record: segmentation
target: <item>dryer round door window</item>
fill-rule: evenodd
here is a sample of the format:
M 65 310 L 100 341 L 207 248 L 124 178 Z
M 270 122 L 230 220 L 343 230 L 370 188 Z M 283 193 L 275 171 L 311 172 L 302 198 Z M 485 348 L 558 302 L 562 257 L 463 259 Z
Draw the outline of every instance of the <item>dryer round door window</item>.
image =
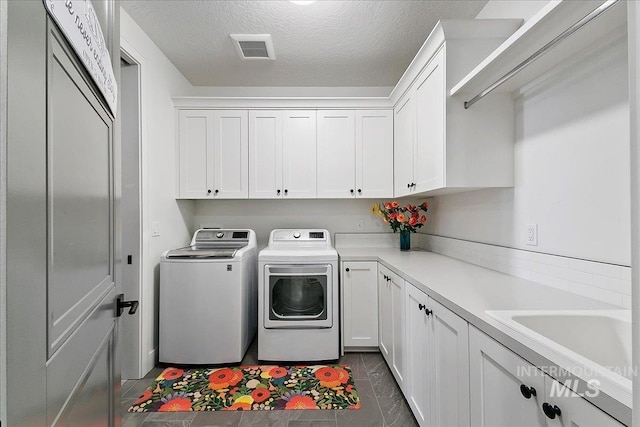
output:
M 312 265 L 298 265 L 294 266 L 270 265 L 265 266 L 266 283 L 268 287 L 268 297 L 265 302 L 267 306 L 265 311 L 265 326 L 274 328 L 283 327 L 332 327 L 331 309 L 332 267 L 326 264 L 320 265 L 314 264 Z

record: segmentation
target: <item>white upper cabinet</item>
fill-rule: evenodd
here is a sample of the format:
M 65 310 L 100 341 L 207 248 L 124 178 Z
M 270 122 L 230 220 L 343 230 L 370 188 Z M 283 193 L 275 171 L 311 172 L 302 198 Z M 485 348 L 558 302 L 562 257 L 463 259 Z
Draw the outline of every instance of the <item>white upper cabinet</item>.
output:
M 393 193 L 393 117 L 391 110 L 318 110 L 318 198 L 346 198 L 361 197 L 366 198 L 391 197 Z
M 249 114 L 249 197 L 253 199 L 294 198 L 315 198 L 316 194 L 316 112 L 304 110 L 299 111 L 277 110 L 251 110 Z
M 316 198 L 316 133 L 316 111 L 301 110 L 299 111 L 283 111 L 283 139 L 282 160 L 283 194 L 285 198 Z
M 481 107 L 468 110 L 464 110 L 464 100 L 448 96 L 450 88 L 513 32 L 520 22 L 516 20 L 474 20 L 470 21 L 442 21 L 437 25 L 396 87 L 393 94 L 395 123 L 394 169 L 395 197 L 421 193 L 440 194 L 489 187 L 513 187 L 513 159 L 514 121 L 513 100 L 507 96 L 497 96 Z
M 247 111 L 237 110 L 179 110 L 179 198 L 206 198 L 235 199 L 248 197 L 248 173 L 247 156 L 248 152 Z
M 213 112 L 204 110 L 179 110 L 179 197 L 186 198 L 203 198 L 210 195 L 213 184 L 212 164 L 211 160 L 213 153 Z
M 393 110 L 356 110 L 356 180 L 355 184 L 356 190 L 356 197 L 373 198 L 393 197 Z
M 317 134 L 318 138 L 317 187 L 319 198 L 346 198 L 355 196 L 355 112 L 351 110 L 318 110 L 317 115 L 318 121 Z

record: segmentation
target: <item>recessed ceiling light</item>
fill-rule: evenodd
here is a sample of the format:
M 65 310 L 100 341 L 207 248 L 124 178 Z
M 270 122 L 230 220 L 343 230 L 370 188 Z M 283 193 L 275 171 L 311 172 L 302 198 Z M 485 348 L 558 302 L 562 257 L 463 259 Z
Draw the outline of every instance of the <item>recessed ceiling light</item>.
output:
M 292 3 L 299 5 L 307 5 L 315 2 L 317 0 L 288 0 Z

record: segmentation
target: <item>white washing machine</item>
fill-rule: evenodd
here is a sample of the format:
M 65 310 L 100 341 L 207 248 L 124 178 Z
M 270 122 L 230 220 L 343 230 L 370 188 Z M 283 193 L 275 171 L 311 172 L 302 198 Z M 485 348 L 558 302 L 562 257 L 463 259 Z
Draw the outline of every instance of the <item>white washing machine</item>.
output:
M 339 321 L 338 254 L 332 245 L 329 231 L 320 229 L 276 229 L 271 232 L 268 247 L 259 252 L 258 314 L 258 359 L 269 361 L 314 361 L 339 359 Z
M 181 364 L 207 364 L 240 363 L 255 334 L 257 325 L 257 245 L 255 231 L 247 229 L 200 229 L 195 232 L 189 247 L 167 251 L 162 255 L 160 265 L 159 313 L 159 361 L 164 363 Z

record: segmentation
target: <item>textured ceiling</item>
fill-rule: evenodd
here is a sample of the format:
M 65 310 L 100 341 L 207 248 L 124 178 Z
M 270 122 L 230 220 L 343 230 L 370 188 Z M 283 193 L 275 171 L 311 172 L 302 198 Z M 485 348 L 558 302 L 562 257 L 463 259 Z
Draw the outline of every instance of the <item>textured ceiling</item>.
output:
M 439 19 L 474 18 L 485 4 L 487 0 L 455 1 L 378 1 L 374 0 L 344 1 L 320 0 L 304 7 L 287 1 L 143 0 L 121 0 L 122 7 L 137 23 L 194 86 L 323 86 L 330 87 L 353 86 L 394 86 L 434 26 Z M 240 60 L 229 37 L 233 33 L 272 34 L 276 61 Z

